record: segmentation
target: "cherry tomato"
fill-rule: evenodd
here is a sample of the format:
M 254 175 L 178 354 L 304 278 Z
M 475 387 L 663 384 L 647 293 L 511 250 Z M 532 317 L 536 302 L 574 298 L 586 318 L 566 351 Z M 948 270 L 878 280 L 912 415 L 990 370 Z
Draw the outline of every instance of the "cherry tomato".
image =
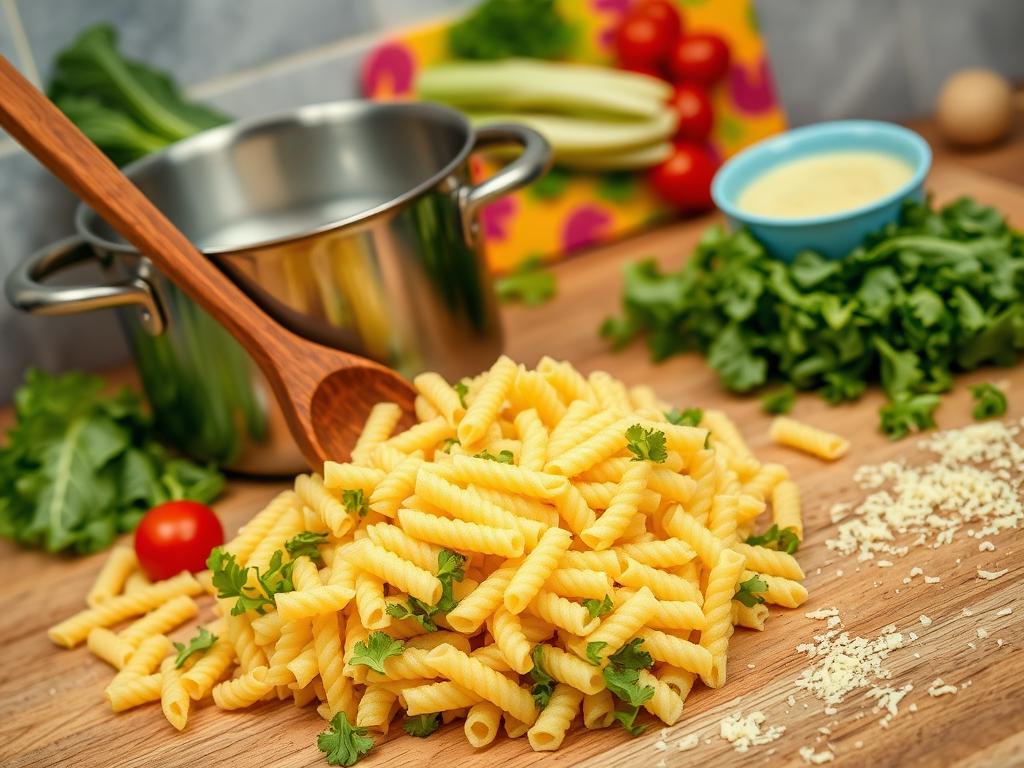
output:
M 659 23 L 656 19 L 641 15 L 627 15 L 617 30 L 615 37 L 615 48 L 618 62 L 624 66 L 646 65 L 655 67 L 662 61 L 672 48 L 673 41 L 670 30 Z
M 668 0 L 643 0 L 630 9 L 627 16 L 644 16 L 653 20 L 669 33 L 670 45 L 674 45 L 679 39 L 682 33 L 683 25 L 681 16 L 673 3 Z
M 685 34 L 668 54 L 668 66 L 677 81 L 693 81 L 708 86 L 712 85 L 718 81 L 726 74 L 730 59 L 730 52 L 728 46 L 722 38 L 713 34 Z
M 711 132 L 714 120 L 712 103 L 706 89 L 698 84 L 685 82 L 678 85 L 669 101 L 669 105 L 678 114 L 679 122 L 676 137 L 680 139 L 690 140 L 699 142 L 707 139 Z
M 163 503 L 149 510 L 143 517 L 135 533 L 134 544 L 137 557 L 142 569 L 151 580 L 160 580 L 172 577 L 184 570 L 195 572 L 203 570 L 210 551 L 224 542 L 223 528 L 215 513 L 206 505 L 194 501 L 182 500 Z
M 711 157 L 704 146 L 693 142 L 682 141 L 677 143 L 671 156 L 651 171 L 650 180 L 657 193 L 667 202 L 685 212 L 693 212 L 707 210 L 713 206 L 710 190 L 712 179 L 717 169 L 717 165 Z

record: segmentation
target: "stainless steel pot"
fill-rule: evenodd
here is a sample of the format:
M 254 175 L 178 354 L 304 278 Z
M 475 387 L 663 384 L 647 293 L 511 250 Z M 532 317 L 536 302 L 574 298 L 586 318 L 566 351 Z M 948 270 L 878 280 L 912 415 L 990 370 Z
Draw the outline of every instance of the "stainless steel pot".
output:
M 526 127 L 511 124 L 474 130 L 458 112 L 428 103 L 340 102 L 306 107 L 285 115 L 237 123 L 198 134 L 124 168 L 126 175 L 205 253 L 281 324 L 311 339 L 375 359 L 409 376 L 429 368 L 453 379 L 486 368 L 500 351 L 502 336 L 489 277 L 480 253 L 475 214 L 482 205 L 538 178 L 551 160 L 545 139 Z M 84 204 L 76 211 L 77 236 L 36 253 L 7 278 L 7 295 L 15 307 L 41 314 L 63 314 L 117 306 L 156 419 L 165 435 L 186 453 L 238 471 L 265 474 L 292 474 L 306 466 L 259 371 L 233 339 Z M 523 152 L 495 176 L 475 186 L 469 180 L 468 158 L 472 150 L 498 144 L 521 144 Z M 44 279 L 67 266 L 97 258 L 112 281 L 107 285 L 69 288 L 43 284 Z

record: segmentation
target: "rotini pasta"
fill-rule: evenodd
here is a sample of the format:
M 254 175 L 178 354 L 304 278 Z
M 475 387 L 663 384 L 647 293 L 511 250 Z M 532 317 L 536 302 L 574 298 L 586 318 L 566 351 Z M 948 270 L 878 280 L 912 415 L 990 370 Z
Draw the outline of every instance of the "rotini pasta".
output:
M 816 457 L 831 461 L 839 459 L 849 451 L 849 441 L 840 436 L 787 417 L 780 416 L 773 419 L 770 430 L 770 436 L 773 442 L 802 451 Z

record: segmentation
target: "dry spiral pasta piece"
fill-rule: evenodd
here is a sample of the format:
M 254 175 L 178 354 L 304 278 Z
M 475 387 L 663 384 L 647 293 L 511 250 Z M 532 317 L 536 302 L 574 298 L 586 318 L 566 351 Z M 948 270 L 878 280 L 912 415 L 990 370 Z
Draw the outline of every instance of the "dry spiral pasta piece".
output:
M 522 612 L 541 589 L 548 578 L 557 567 L 563 555 L 567 551 L 572 540 L 572 534 L 568 531 L 558 528 L 549 528 L 542 536 L 536 547 L 527 555 L 506 589 L 504 596 L 504 606 L 510 613 L 517 614 Z
M 642 705 L 648 712 L 662 720 L 668 726 L 674 725 L 682 715 L 685 701 L 667 683 L 663 682 L 646 670 L 639 670 L 639 686 L 651 686 L 654 690 L 654 695 Z
M 625 432 L 632 422 L 631 418 L 617 418 L 591 437 L 569 448 L 565 452 L 550 459 L 545 466 L 545 472 L 570 477 L 575 476 L 624 449 L 627 444 Z
M 125 665 L 134 651 L 134 647 L 124 641 L 115 633 L 103 627 L 94 627 L 87 637 L 87 647 L 93 655 L 107 662 L 116 669 L 121 670 Z
M 672 537 L 664 539 L 634 544 L 622 544 L 614 549 L 644 565 L 656 568 L 671 568 L 683 565 L 693 560 L 697 555 L 693 548 L 679 538 Z
M 325 526 L 337 537 L 342 537 L 352 528 L 354 523 L 353 518 L 338 499 L 328 492 L 321 477 L 317 474 L 311 475 L 299 475 L 295 482 L 295 490 L 302 502 L 315 512 Z
M 714 450 L 698 450 L 694 456 L 689 467 L 690 475 L 696 483 L 694 494 L 691 503 L 686 509 L 687 513 L 703 525 L 707 524 L 718 482 L 718 467 Z
M 491 617 L 489 628 L 497 646 L 510 667 L 519 674 L 527 674 L 533 665 L 531 658 L 531 645 L 524 634 L 522 626 L 518 616 L 499 606 Z
M 500 673 L 491 669 L 478 660 L 448 645 L 442 645 L 430 651 L 427 660 L 439 673 L 458 685 L 501 708 L 523 723 L 531 724 L 537 719 L 537 712 L 530 693 Z
M 115 546 L 109 554 L 86 597 L 87 606 L 96 607 L 107 599 L 121 593 L 128 577 L 139 566 L 133 548 L 124 546 Z
M 596 551 L 577 551 L 571 550 L 563 555 L 560 567 L 565 568 L 575 568 L 602 571 L 614 579 L 621 573 L 622 567 L 618 553 L 612 550 Z
M 713 409 L 704 409 L 700 426 L 710 431 L 710 439 L 712 444 L 719 443 L 725 445 L 732 454 L 742 461 L 754 458 L 741 434 L 732 419 L 722 411 Z
M 606 573 L 601 571 L 572 568 L 557 568 L 548 578 L 542 587 L 547 590 L 564 597 L 571 597 L 601 600 L 612 592 L 612 585 L 610 576 Z
M 542 422 L 549 428 L 558 424 L 565 415 L 567 407 L 562 403 L 557 389 L 551 385 L 543 375 L 532 371 L 527 371 L 520 367 L 517 373 L 511 393 L 514 405 L 521 411 L 529 409 L 534 409 Z
M 549 623 L 580 636 L 589 634 L 599 624 L 599 619 L 592 617 L 582 605 L 545 590 L 541 590 L 529 605 L 528 609 L 532 614 Z
M 624 601 L 602 620 L 599 626 L 589 632 L 580 632 L 575 634 L 586 635 L 586 643 L 605 643 L 596 654 L 599 658 L 606 658 L 621 648 L 647 624 L 657 607 L 657 602 L 649 588 L 644 585 L 634 594 Z
M 722 687 L 726 680 L 726 655 L 728 644 L 733 632 L 732 611 L 732 601 L 743 572 L 745 557 L 731 550 L 724 550 L 721 554 L 718 563 L 710 570 L 703 608 L 707 627 L 701 632 L 700 643 L 712 656 L 712 666 L 709 672 L 700 676 L 707 686 L 714 688 Z
M 272 690 L 273 686 L 266 681 L 267 667 L 259 666 L 235 679 L 217 684 L 212 691 L 213 699 L 217 707 L 227 710 L 245 708 L 258 702 Z
M 490 369 L 485 382 L 467 409 L 457 428 L 457 436 L 461 444 L 466 447 L 476 444 L 482 440 L 491 424 L 496 421 L 505 400 L 510 392 L 518 371 L 516 364 L 507 357 L 502 354 Z
M 522 533 L 518 530 L 508 529 L 468 522 L 462 520 L 442 518 L 428 513 L 403 508 L 398 511 L 399 524 L 411 535 L 419 539 L 459 550 L 510 557 L 521 557 L 525 550 L 525 541 Z
M 569 484 L 566 478 L 558 475 L 530 470 L 525 468 L 470 456 L 454 456 L 450 467 L 448 480 L 482 486 L 539 499 L 552 500 L 562 493 Z
M 538 362 L 537 370 L 558 392 L 564 402 L 569 403 L 570 409 L 573 403 L 577 402 L 596 406 L 596 398 L 585 378 L 570 363 L 556 361 L 546 356 Z
M 773 522 L 781 529 L 791 528 L 801 541 L 803 538 L 803 526 L 800 501 L 800 493 L 797 484 L 789 480 L 785 480 L 778 483 L 773 490 L 771 498 Z
M 405 706 L 407 715 L 412 716 L 423 714 L 429 714 L 472 706 L 482 700 L 481 696 L 462 686 L 450 681 L 445 681 L 434 683 L 428 683 L 405 688 L 399 695 Z
M 615 722 L 615 703 L 610 692 L 605 689 L 593 694 L 585 694 L 583 698 L 583 719 L 584 725 L 588 730 L 601 729 L 608 727 Z
M 708 521 L 708 528 L 715 537 L 725 544 L 732 544 L 736 541 L 737 519 L 737 506 L 738 500 L 736 496 L 729 494 L 717 494 L 713 500 Z
M 588 383 L 597 400 L 598 406 L 601 408 L 621 413 L 630 412 L 632 408 L 628 392 L 622 383 L 603 371 L 595 371 L 588 377 Z
M 555 688 L 547 705 L 527 732 L 529 742 L 533 751 L 553 751 L 559 748 L 580 707 L 583 697 L 583 693 L 564 683 L 558 683 Z
M 801 580 L 806 576 L 794 557 L 785 552 L 768 549 L 764 547 L 738 543 L 733 546 L 734 550 L 745 556 L 747 567 L 752 570 L 766 574 L 793 580 Z
M 394 517 L 403 500 L 413 492 L 417 475 L 424 462 L 421 455 L 415 454 L 406 458 L 396 467 L 389 472 L 374 489 L 369 498 L 369 508 L 374 511 L 390 518 Z
M 369 685 L 359 700 L 356 715 L 356 726 L 376 730 L 386 735 L 389 729 L 391 719 L 398 704 L 398 697 L 397 693 L 381 686 Z
M 172 726 L 179 731 L 183 730 L 187 722 L 191 700 L 181 682 L 181 672 L 175 668 L 174 658 L 169 657 L 163 661 L 161 668 L 161 708 L 165 717 Z
M 384 523 L 379 523 L 365 527 L 368 539 L 375 544 L 391 552 L 425 570 L 436 571 L 441 547 L 411 537 L 402 529 L 395 525 Z
M 482 701 L 471 706 L 464 722 L 464 732 L 468 742 L 475 748 L 479 749 L 492 743 L 496 737 L 500 723 L 502 712 L 500 708 L 490 702 Z
M 209 649 L 187 670 L 181 676 L 181 684 L 192 700 L 200 700 L 209 695 L 213 687 L 227 672 L 235 658 L 234 648 L 226 636 L 219 636 L 213 646 Z
M 802 451 L 816 457 L 831 461 L 841 458 L 848 452 L 850 445 L 848 440 L 836 434 L 812 426 L 784 416 L 773 418 L 769 433 L 773 442 Z
M 646 628 L 640 631 L 638 636 L 644 640 L 644 648 L 655 660 L 695 673 L 703 677 L 711 674 L 713 658 L 711 652 L 702 646 L 657 630 Z
M 732 618 L 734 625 L 763 632 L 769 615 L 769 611 L 766 605 L 759 603 L 749 607 L 734 600 L 732 607 Z
M 681 539 L 693 549 L 707 568 L 712 568 L 718 562 L 723 548 L 721 542 L 698 520 L 686 512 L 681 507 L 675 506 L 664 519 L 663 523 L 667 531 L 674 537 Z
M 454 630 L 465 634 L 473 634 L 502 603 L 504 592 L 521 563 L 515 560 L 510 560 L 492 572 L 470 595 L 460 601 L 458 606 L 447 615 L 447 620 Z
M 600 670 L 577 656 L 549 644 L 539 644 L 539 654 L 542 668 L 552 677 L 586 694 L 596 694 L 605 687 L 604 680 Z
M 650 621 L 650 627 L 660 629 L 666 629 L 676 632 L 680 630 L 701 630 L 705 628 L 706 622 L 700 603 L 692 601 L 658 600 L 658 607 Z
M 353 461 L 359 463 L 365 461 L 367 456 L 373 448 L 387 440 L 401 419 L 402 413 L 401 409 L 396 403 L 388 402 L 381 402 L 372 407 L 358 439 L 352 450 Z
M 432 372 L 425 372 L 416 376 L 413 381 L 414 386 L 421 395 L 427 399 L 436 411 L 454 428 L 465 414 L 466 410 L 455 390 L 439 374 Z
M 624 534 L 633 518 L 637 514 L 642 494 L 651 475 L 652 465 L 647 461 L 639 461 L 627 470 L 613 496 L 610 504 L 603 514 L 579 535 L 590 548 L 598 551 L 610 548 L 613 543 Z
M 375 544 L 367 538 L 356 543 L 349 553 L 359 567 L 373 574 L 387 583 L 427 604 L 434 604 L 440 599 L 442 587 L 440 582 L 430 571 L 423 569 L 392 552 Z
M 298 508 L 290 508 L 285 510 L 262 540 L 257 544 L 247 562 L 247 566 L 259 568 L 262 572 L 266 569 L 275 551 L 283 549 L 286 541 L 304 530 L 304 519 L 302 510 Z
M 546 463 L 548 439 L 548 431 L 537 415 L 537 411 L 532 408 L 521 412 L 515 417 L 515 426 L 522 442 L 519 463 L 520 468 L 536 471 L 541 471 Z
M 202 591 L 201 586 L 190 573 L 185 572 L 164 581 L 156 582 L 129 595 L 121 595 L 109 598 L 98 606 L 80 612 L 50 628 L 48 634 L 51 640 L 56 644 L 71 648 L 84 641 L 93 627 L 109 627 L 127 618 L 145 613 L 180 595 L 195 595 Z
M 761 466 L 758 472 L 743 485 L 742 489 L 744 493 L 766 500 L 770 498 L 775 488 L 783 481 L 789 479 L 789 471 L 785 466 L 777 463 L 766 463 Z
M 626 566 L 615 580 L 622 585 L 639 589 L 645 587 L 656 597 L 661 600 L 689 601 L 701 604 L 704 598 L 698 589 L 685 578 L 642 564 L 628 556 L 625 558 Z
M 742 576 L 743 581 L 756 577 L 767 584 L 767 591 L 760 594 L 766 602 L 788 608 L 796 608 L 803 604 L 809 595 L 805 587 L 796 581 L 776 576 L 745 570 Z
M 239 529 L 237 536 L 222 547 L 225 552 L 235 555 L 237 562 L 242 565 L 247 564 L 254 549 L 267 535 L 285 511 L 298 507 L 300 501 L 294 491 L 289 489 L 280 493 L 259 513 Z
M 575 485 L 567 485 L 562 493 L 555 498 L 555 505 L 559 516 L 573 533 L 578 535 L 595 523 L 596 516 L 581 491 Z
M 106 688 L 105 695 L 113 712 L 121 712 L 143 704 L 159 700 L 161 696 L 162 684 L 162 675 L 158 673 L 144 675 L 135 675 L 123 678 L 117 679 Z
M 275 594 L 275 603 L 280 617 L 284 622 L 289 622 L 331 612 L 336 612 L 343 609 L 355 596 L 354 590 L 342 585 L 321 585 L 310 589 Z

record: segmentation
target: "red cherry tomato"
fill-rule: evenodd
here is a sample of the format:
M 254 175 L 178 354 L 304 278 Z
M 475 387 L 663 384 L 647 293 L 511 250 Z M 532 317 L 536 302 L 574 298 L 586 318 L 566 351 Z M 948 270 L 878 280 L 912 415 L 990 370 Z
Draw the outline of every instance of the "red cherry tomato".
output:
M 160 580 L 172 577 L 184 570 L 195 572 L 203 570 L 210 551 L 224 542 L 223 528 L 215 513 L 207 506 L 194 501 L 182 500 L 163 503 L 149 510 L 143 517 L 135 533 L 134 544 L 137 557 L 142 569 L 151 580 Z
M 722 38 L 713 34 L 685 34 L 668 54 L 668 66 L 677 81 L 693 81 L 708 86 L 717 82 L 726 74 L 730 59 L 730 52 L 728 46 Z
M 677 143 L 671 156 L 651 171 L 650 180 L 657 193 L 667 202 L 685 212 L 693 212 L 707 210 L 713 206 L 710 190 L 712 179 L 718 167 L 705 148 L 699 144 L 685 141 Z
M 676 137 L 680 139 L 695 141 L 699 142 L 707 139 L 711 132 L 714 118 L 712 105 L 709 95 L 704 87 L 695 83 L 681 83 L 676 88 L 669 102 L 669 106 L 677 113 L 679 120 Z
M 646 65 L 655 67 L 662 61 L 672 48 L 672 41 L 671 31 L 659 23 L 656 19 L 641 15 L 627 15 L 617 30 L 615 37 L 615 48 L 618 62 L 624 66 Z
M 674 45 L 681 36 L 683 27 L 682 19 L 675 5 L 669 0 L 643 0 L 630 9 L 627 16 L 644 16 L 653 20 L 669 33 L 670 45 Z

